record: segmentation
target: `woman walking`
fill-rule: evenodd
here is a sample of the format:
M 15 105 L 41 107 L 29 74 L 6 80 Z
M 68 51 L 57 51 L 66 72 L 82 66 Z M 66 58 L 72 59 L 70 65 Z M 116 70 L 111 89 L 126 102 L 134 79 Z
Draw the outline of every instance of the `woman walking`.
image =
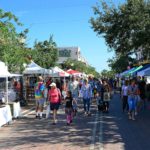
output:
M 83 98 L 84 109 L 85 115 L 88 114 L 86 115 L 90 115 L 90 103 L 92 96 L 92 89 L 90 83 L 89 85 L 87 78 L 86 80 L 85 78 L 84 83 L 81 88 L 81 91 Z
M 137 103 L 136 98 L 138 91 L 138 87 L 135 83 L 135 80 L 131 80 L 131 82 L 128 88 L 128 98 L 129 112 L 129 119 L 135 120 L 136 105 Z
M 102 111 L 108 113 L 109 111 L 109 102 L 111 99 L 111 88 L 107 81 L 105 79 L 103 82 L 103 86 L 101 92 L 101 98 L 103 101 L 104 110 Z
M 51 88 L 48 93 L 48 97 L 50 102 L 50 108 L 53 112 L 53 124 L 55 125 L 57 122 L 57 112 L 59 108 L 61 101 L 61 94 L 60 90 L 56 87 L 56 82 L 55 84 L 54 82 L 50 84 Z

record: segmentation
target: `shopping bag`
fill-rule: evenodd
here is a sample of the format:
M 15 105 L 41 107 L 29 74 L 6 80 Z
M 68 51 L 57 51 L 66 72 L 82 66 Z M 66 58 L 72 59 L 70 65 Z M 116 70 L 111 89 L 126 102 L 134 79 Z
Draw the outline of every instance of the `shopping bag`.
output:
M 49 118 L 50 116 L 50 104 L 48 104 L 46 110 L 46 118 Z
M 104 101 L 110 101 L 111 97 L 110 98 L 110 93 L 108 92 L 104 92 Z

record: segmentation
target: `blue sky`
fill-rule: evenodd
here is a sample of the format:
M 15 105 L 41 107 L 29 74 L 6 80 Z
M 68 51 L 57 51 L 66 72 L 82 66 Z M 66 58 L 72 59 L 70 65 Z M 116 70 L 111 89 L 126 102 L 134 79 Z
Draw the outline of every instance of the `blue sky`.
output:
M 41 41 L 48 40 L 50 35 L 53 35 L 54 40 L 57 44 L 58 47 L 62 47 L 79 46 L 81 49 L 81 53 L 87 60 L 91 66 L 95 67 L 98 72 L 104 69 L 108 69 L 107 62 L 108 58 L 112 58 L 113 54 L 107 51 L 107 47 L 104 39 L 97 36 L 95 32 L 91 28 L 89 21 L 90 17 L 94 16 L 93 13 L 92 6 L 94 6 L 98 0 L 40 0 L 12 0 L 14 1 L 6 0 L 0 0 L 0 7 L 5 11 L 10 11 L 14 14 L 19 18 L 20 22 L 25 25 L 17 30 L 22 30 L 28 27 L 29 31 L 27 41 L 28 46 L 32 46 L 35 40 Z

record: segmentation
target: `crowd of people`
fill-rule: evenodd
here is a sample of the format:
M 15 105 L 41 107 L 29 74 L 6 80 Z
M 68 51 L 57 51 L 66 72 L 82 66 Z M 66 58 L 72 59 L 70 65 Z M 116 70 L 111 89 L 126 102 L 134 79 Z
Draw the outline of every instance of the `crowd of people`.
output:
M 52 81 L 52 78 L 48 79 L 44 84 L 43 80 L 44 81 L 41 75 L 35 85 L 35 89 L 36 109 L 36 118 L 42 119 L 43 107 L 45 103 L 46 99 L 49 103 L 50 110 L 53 112 L 53 124 L 55 125 L 57 122 L 57 112 L 59 108 L 59 106 L 63 103 L 65 106 L 66 121 L 69 126 L 76 115 L 78 110 L 78 104 L 81 99 L 83 106 L 84 115 L 90 116 L 91 114 L 91 110 L 90 112 L 92 100 L 95 99 L 97 103 L 97 109 L 100 111 L 107 112 L 108 114 L 109 110 L 109 102 L 111 98 L 111 95 L 113 87 L 111 87 L 109 80 L 100 80 L 92 77 L 86 78 L 78 78 L 73 76 L 70 80 L 67 80 L 63 82 L 58 82 L 58 80 Z
M 109 103 L 112 98 L 113 94 L 113 92 L 116 88 L 116 80 L 110 79 L 105 79 L 101 80 L 96 78 L 91 77 L 85 78 L 73 77 L 67 80 L 66 80 L 59 82 L 59 80 L 52 81 L 51 77 L 45 83 L 41 75 L 38 79 L 38 81 L 35 85 L 36 112 L 36 118 L 42 119 L 43 107 L 46 100 L 49 104 L 48 106 L 53 115 L 53 124 L 55 125 L 57 122 L 57 111 L 62 103 L 65 107 L 66 121 L 67 125 L 71 124 L 78 111 L 78 106 L 79 102 L 82 102 L 83 109 L 84 113 L 84 115 L 89 116 L 91 115 L 91 104 L 95 99 L 97 106 L 97 111 L 101 111 L 105 113 L 109 113 Z M 145 104 L 146 98 L 145 94 L 146 88 L 145 90 L 146 85 L 143 79 L 137 78 L 136 80 L 134 79 L 130 80 L 122 79 L 120 85 L 120 93 L 122 101 L 122 110 L 123 112 L 127 112 L 129 116 L 129 119 L 135 120 L 135 117 L 140 110 L 143 105 L 145 108 Z

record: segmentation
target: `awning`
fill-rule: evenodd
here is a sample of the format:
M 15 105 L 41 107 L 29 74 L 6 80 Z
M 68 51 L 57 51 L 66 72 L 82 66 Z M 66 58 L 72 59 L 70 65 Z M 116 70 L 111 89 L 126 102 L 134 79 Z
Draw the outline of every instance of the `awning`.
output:
M 130 73 L 128 73 L 124 76 L 131 76 L 136 72 L 142 68 L 144 66 L 140 65 L 142 66 L 137 67 L 129 72 Z

